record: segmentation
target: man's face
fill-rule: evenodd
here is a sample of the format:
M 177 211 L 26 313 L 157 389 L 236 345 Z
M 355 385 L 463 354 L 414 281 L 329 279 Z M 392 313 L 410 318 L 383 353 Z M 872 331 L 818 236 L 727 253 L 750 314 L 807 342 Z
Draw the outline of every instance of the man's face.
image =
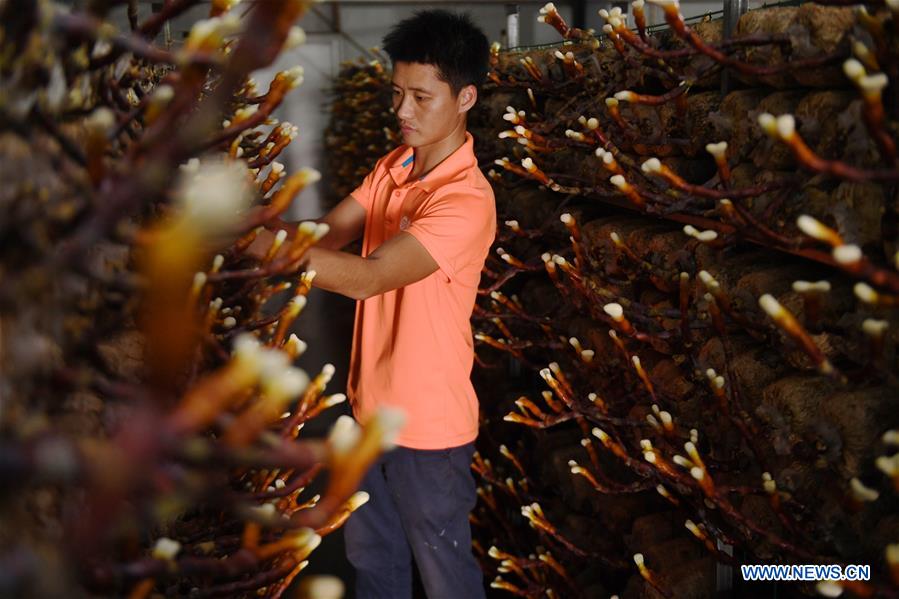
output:
M 463 96 L 472 92 L 464 89 L 458 94 L 453 94 L 450 85 L 439 78 L 437 67 L 430 64 L 398 62 L 394 65 L 392 82 L 393 92 L 393 107 L 399 122 L 404 142 L 411 147 L 420 147 L 443 140 L 464 121 L 466 109 Z

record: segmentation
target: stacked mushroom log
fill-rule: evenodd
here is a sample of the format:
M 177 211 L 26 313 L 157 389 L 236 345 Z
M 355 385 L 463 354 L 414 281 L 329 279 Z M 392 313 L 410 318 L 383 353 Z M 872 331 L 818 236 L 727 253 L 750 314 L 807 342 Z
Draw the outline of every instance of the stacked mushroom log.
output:
M 495 255 L 488 259 L 475 318 L 479 391 L 485 422 L 474 467 L 481 479 L 479 506 L 473 515 L 478 551 L 495 588 L 524 597 L 706 597 L 725 589 L 751 597 L 765 586 L 741 581 L 739 564 L 870 565 L 870 579 L 793 583 L 785 592 L 895 596 L 899 591 L 899 382 L 896 378 L 899 292 L 896 163 L 899 14 L 880 4 L 857 8 L 809 4 L 752 11 L 741 18 L 732 39 L 725 39 L 719 20 L 686 25 L 674 1 L 660 2 L 670 29 L 652 36 L 646 32 L 642 0 L 633 3 L 634 31 L 619 10 L 601 11 L 607 22 L 602 39 L 568 27 L 549 3 L 539 17 L 564 38 L 556 48 L 494 53 L 482 111 L 473 118 L 482 162 L 494 182 L 501 221 Z
M 258 0 L 241 19 L 230 10 L 231 1 L 213 0 L 209 19 L 196 22 L 182 47 L 170 50 L 152 42 L 168 21 L 198 2 L 172 2 L 141 23 L 134 3 L 91 3 L 89 14 L 43 1 L 0 3 L 0 162 L 3 184 L 0 194 L 0 358 L 2 362 L 0 428 L 0 595 L 20 597 L 153 596 L 280 597 L 323 536 L 337 529 L 366 496 L 354 493 L 361 476 L 396 428 L 397 415 L 383 413 L 361 432 L 349 418 L 339 420 L 329 440 L 297 441 L 303 424 L 344 397 L 322 395 L 334 367 L 310 377 L 291 364 L 306 346 L 290 329 L 303 306 L 315 272 L 297 273 L 305 251 L 326 233 L 326 227 L 305 222 L 289 235 L 279 216 L 317 173 L 306 168 L 288 175 L 275 159 L 297 134 L 294 127 L 269 116 L 303 75 L 298 69 L 278 73 L 266 91 L 258 91 L 247 76 L 272 62 L 283 47 L 302 41 L 303 31 L 293 25 L 307 7 L 299 0 Z M 272 246 L 246 253 L 263 225 L 278 230 Z M 105 18 L 116 4 L 129 17 L 132 31 L 117 31 Z M 303 490 L 324 467 L 331 471 L 321 498 Z
M 326 179 L 328 184 L 327 203 L 332 207 L 352 192 L 374 166 L 377 160 L 400 143 L 392 108 L 388 73 L 385 68 L 386 60 L 380 56 L 370 60 L 360 59 L 342 64 L 332 89 L 333 100 L 330 106 L 330 118 L 325 133 L 325 148 L 328 159 L 326 165 Z

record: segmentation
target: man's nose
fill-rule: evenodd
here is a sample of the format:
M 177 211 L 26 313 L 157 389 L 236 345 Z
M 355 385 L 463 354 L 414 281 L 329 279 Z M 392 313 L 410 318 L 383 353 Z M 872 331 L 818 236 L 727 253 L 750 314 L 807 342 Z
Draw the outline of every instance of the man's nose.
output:
M 396 112 L 399 118 L 404 119 L 409 118 L 413 115 L 412 106 L 412 100 L 411 96 L 405 96 L 400 102 L 399 106 Z

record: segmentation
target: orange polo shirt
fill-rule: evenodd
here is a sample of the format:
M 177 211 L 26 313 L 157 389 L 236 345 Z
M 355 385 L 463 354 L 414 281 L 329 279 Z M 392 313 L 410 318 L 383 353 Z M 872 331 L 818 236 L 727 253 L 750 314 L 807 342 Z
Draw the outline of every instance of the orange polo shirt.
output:
M 475 440 L 478 430 L 478 401 L 470 378 L 474 354 L 470 320 L 484 262 L 496 232 L 495 200 L 491 187 L 478 168 L 471 135 L 467 132 L 464 144 L 419 180 L 409 180 L 414 158 L 413 148 L 403 145 L 381 158 L 360 186 L 350 194 L 367 210 L 361 256 L 369 255 L 390 238 L 403 231 L 416 237 L 439 266 L 437 271 L 415 283 L 357 302 L 347 393 L 358 421 L 365 423 L 379 405 L 403 408 L 408 420 L 396 440 L 399 446 L 421 449 L 451 448 Z

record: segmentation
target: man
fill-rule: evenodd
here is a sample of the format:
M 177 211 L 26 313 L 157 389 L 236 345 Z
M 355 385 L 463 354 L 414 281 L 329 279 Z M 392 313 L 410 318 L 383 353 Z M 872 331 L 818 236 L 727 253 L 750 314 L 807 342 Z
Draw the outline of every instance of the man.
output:
M 304 269 L 317 271 L 313 285 L 357 299 L 348 390 L 355 417 L 363 424 L 379 405 L 403 408 L 408 418 L 394 450 L 384 455 L 369 472 L 362 487 L 372 498 L 351 517 L 345 528 L 348 558 L 357 571 L 357 598 L 411 598 L 413 555 L 429 598 L 476 599 L 484 596 L 482 574 L 472 554 L 468 514 L 476 503 L 475 483 L 469 469 L 479 425 L 477 399 L 469 378 L 474 357 L 470 320 L 482 268 L 495 234 L 496 220 L 493 192 L 478 167 L 466 121 L 487 71 L 489 49 L 486 37 L 466 16 L 435 10 L 420 12 L 396 25 L 382 41 L 393 64 L 393 104 L 405 144 L 381 158 L 362 184 L 320 221 L 329 225 L 329 232 L 309 253 Z M 362 256 L 336 251 L 363 235 Z

